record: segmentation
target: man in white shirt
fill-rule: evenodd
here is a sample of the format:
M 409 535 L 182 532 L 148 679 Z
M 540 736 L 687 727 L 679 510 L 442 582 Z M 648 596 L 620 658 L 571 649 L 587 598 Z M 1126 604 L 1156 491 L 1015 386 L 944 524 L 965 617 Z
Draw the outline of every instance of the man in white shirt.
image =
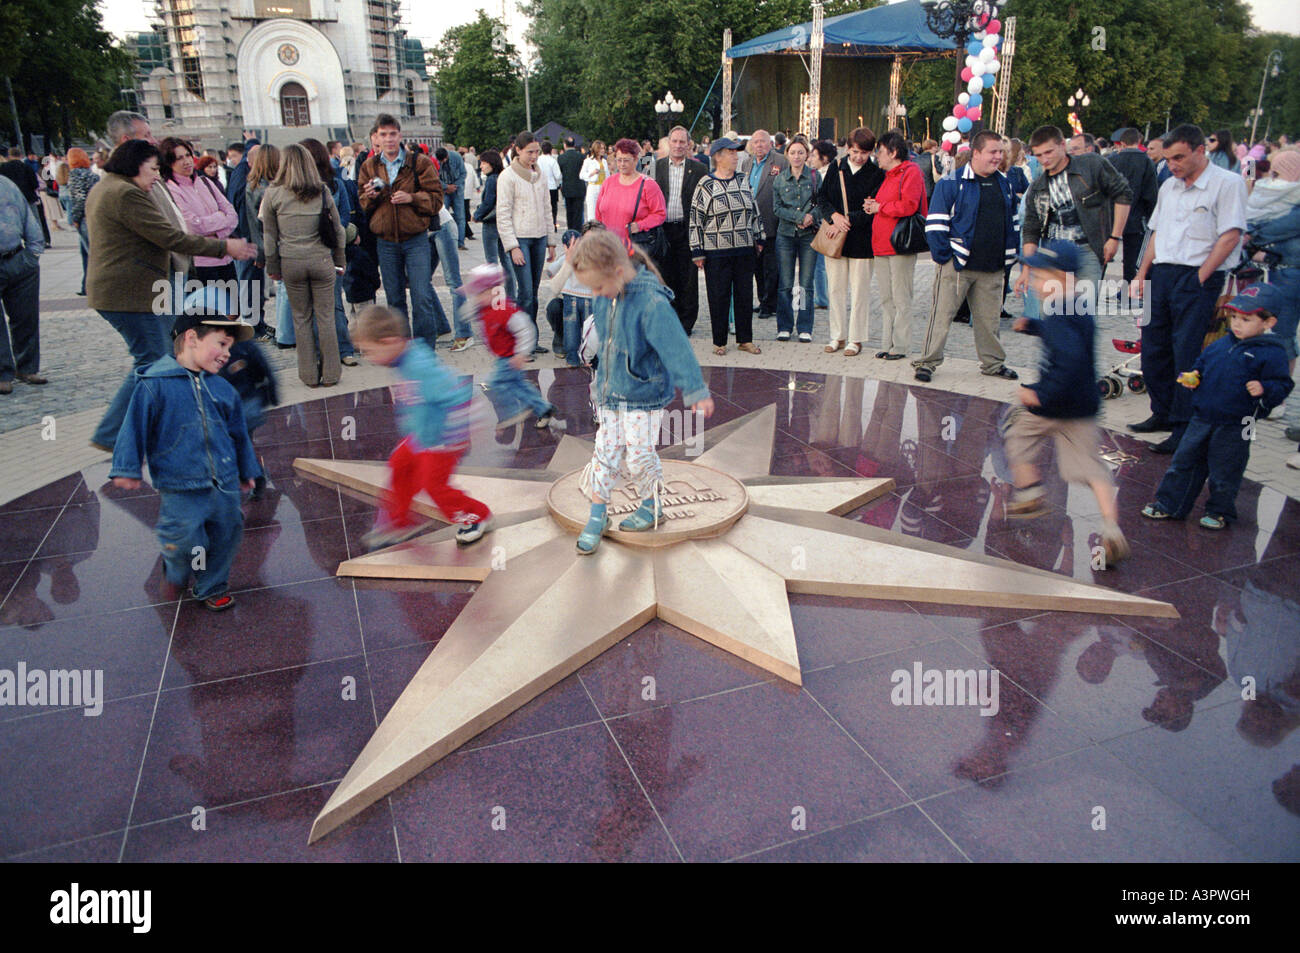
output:
M 1198 126 L 1188 124 L 1177 127 L 1164 137 L 1164 156 L 1172 175 L 1160 188 L 1157 204 L 1150 220 L 1146 250 L 1129 292 L 1140 299 L 1148 274 L 1151 280 L 1148 323 L 1142 329 L 1142 369 L 1152 413 L 1148 419 L 1129 428 L 1138 433 L 1172 430 L 1170 438 L 1149 448 L 1156 453 L 1171 454 L 1177 447 L 1192 410 L 1192 391 L 1175 384 L 1178 374 L 1191 369 L 1199 355 L 1229 269 L 1238 264 L 1240 239 L 1246 227 L 1245 210 L 1247 191 L 1243 177 L 1212 164 L 1206 154 L 1204 133 Z
M 698 317 L 698 270 L 691 258 L 687 220 L 693 194 L 698 183 L 708 172 L 707 167 L 689 157 L 689 132 L 681 125 L 672 128 L 667 139 L 667 155 L 657 160 L 653 169 L 654 178 L 666 200 L 666 216 L 664 231 L 668 245 L 668 255 L 659 264 L 665 283 L 674 292 L 673 306 L 686 333 L 690 335 Z
M 542 143 L 541 147 L 542 151 L 537 161 L 537 167 L 546 180 L 550 198 L 552 222 L 554 227 L 558 228 L 558 204 L 559 192 L 562 182 L 562 175 L 556 158 L 553 154 L 553 147 L 549 140 Z

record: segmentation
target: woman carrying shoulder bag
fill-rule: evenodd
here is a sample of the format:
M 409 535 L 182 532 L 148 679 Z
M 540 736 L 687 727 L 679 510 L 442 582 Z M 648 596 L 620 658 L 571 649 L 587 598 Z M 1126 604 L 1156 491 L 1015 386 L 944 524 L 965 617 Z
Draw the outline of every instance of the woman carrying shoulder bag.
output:
M 284 148 L 280 169 L 261 205 L 267 276 L 273 280 L 283 280 L 292 311 L 296 337 L 299 378 L 309 387 L 337 385 L 341 372 L 339 345 L 334 323 L 334 283 L 345 267 L 344 232 L 336 207 L 320 177 L 310 151 L 299 143 Z
M 872 246 L 876 261 L 874 267 L 881 299 L 882 317 L 881 350 L 874 356 L 888 360 L 899 360 L 908 356 L 910 344 L 913 283 L 914 271 L 920 244 L 924 245 L 925 219 L 928 209 L 922 171 L 909 159 L 906 141 L 898 132 L 890 132 L 881 137 L 875 152 L 878 165 L 885 177 L 875 196 L 864 201 L 863 210 L 874 216 L 872 223 Z M 903 232 L 913 244 L 900 247 L 896 239 Z
M 824 349 L 828 354 L 843 348 L 846 358 L 858 355 L 869 332 L 869 313 L 872 264 L 872 215 L 864 210 L 864 200 L 874 197 L 885 175 L 870 159 L 877 142 L 874 133 L 866 127 L 859 127 L 850 134 L 848 154 L 826 169 L 820 200 L 823 223 L 830 222 L 835 232 L 845 237 L 840 258 L 828 258 L 826 263 L 830 298 L 829 318 L 831 339 Z

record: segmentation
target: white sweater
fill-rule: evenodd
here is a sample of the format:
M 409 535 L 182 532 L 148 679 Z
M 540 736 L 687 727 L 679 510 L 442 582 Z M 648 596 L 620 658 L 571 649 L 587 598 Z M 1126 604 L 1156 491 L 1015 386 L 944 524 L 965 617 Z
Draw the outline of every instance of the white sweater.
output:
M 546 237 L 548 245 L 557 245 L 558 239 L 551 214 L 549 192 L 545 176 L 536 170 L 532 171 L 531 178 L 526 179 L 518 162 L 514 162 L 497 177 L 496 223 L 501 243 L 506 254 L 519 246 L 521 239 Z

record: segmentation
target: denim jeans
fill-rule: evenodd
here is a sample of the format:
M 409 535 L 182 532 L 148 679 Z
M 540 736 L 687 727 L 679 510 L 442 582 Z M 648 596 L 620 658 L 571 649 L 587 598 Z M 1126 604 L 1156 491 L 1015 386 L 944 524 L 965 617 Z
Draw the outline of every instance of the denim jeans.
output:
M 503 268 L 505 275 L 505 285 L 507 296 L 517 302 L 516 286 L 513 267 L 501 244 L 498 231 L 494 221 L 481 222 L 483 248 L 486 264 L 496 264 Z
M 136 374 L 172 351 L 170 332 L 174 319 L 171 314 L 156 315 L 149 312 L 121 312 L 100 310 L 99 314 L 121 335 L 133 360 L 133 367 L 115 395 L 91 439 L 100 446 L 113 447 L 136 386 Z
M 166 578 L 173 584 L 184 585 L 193 569 L 194 547 L 203 547 L 204 554 L 203 568 L 195 571 L 194 596 L 203 599 L 227 592 L 230 570 L 242 536 L 243 524 L 240 489 L 237 484 L 231 487 L 214 486 L 192 491 L 161 491 L 159 517 L 156 532 L 161 547 Z
M 283 345 L 296 345 L 296 337 L 291 308 L 283 280 L 278 280 L 276 284 L 276 342 Z
M 815 308 L 829 308 L 829 297 L 824 256 L 819 253 L 816 256 L 816 262 L 814 271 L 815 277 L 814 285 L 815 291 Z
M 1189 423 L 1155 494 L 1158 507 L 1178 519 L 1184 518 L 1190 513 L 1204 483 L 1209 481 L 1209 496 L 1205 505 L 1205 513 L 1233 520 L 1237 518 L 1235 502 L 1249 458 L 1250 441 L 1246 439 L 1246 426 L 1239 421 L 1227 424 L 1213 423 L 1195 415 Z
M 39 335 L 39 304 L 40 268 L 38 258 L 25 250 L 0 261 L 0 381 L 11 381 L 17 373 L 34 375 L 38 373 L 40 362 Z
M 242 317 L 260 331 L 264 325 L 263 305 L 265 300 L 263 293 L 265 281 L 265 271 L 253 261 L 235 261 L 236 275 L 241 285 L 240 294 L 244 297 L 249 309 Z
M 336 335 L 337 335 L 340 358 L 355 355 L 355 347 L 351 341 L 348 329 L 348 320 L 343 298 L 341 275 L 334 283 L 335 312 L 334 312 Z
M 797 326 L 798 333 L 811 333 L 813 328 L 814 286 L 815 259 L 817 254 L 812 248 L 812 242 L 815 232 L 809 231 L 804 234 L 790 236 L 776 235 L 776 254 L 779 271 L 779 286 L 777 298 L 777 332 L 790 332 L 795 329 L 795 266 L 798 261 L 799 283 Z
M 580 364 L 579 349 L 583 324 L 592 311 L 592 299 L 579 297 L 575 295 L 563 294 L 563 345 L 566 361 L 571 366 Z
M 455 235 L 457 246 L 463 246 L 465 242 L 466 230 L 465 204 L 462 200 L 460 190 L 445 199 L 445 203 L 456 224 Z
M 435 252 L 437 260 L 432 266 L 435 273 L 440 264 L 451 295 L 453 306 L 454 337 L 458 339 L 473 337 L 469 322 L 463 315 L 465 300 L 459 290 L 463 284 L 460 268 L 459 254 L 454 231 L 451 225 L 444 225 L 438 231 L 429 233 L 435 244 Z M 440 331 L 445 321 L 445 314 L 440 325 Z
M 524 257 L 524 265 L 514 265 L 518 294 L 517 304 L 520 310 L 526 312 L 536 326 L 538 305 L 537 293 L 546 263 L 547 245 L 546 236 L 536 238 L 520 238 L 518 246 Z
M 435 345 L 438 332 L 437 317 L 441 310 L 432 289 L 432 265 L 428 232 L 422 232 L 402 242 L 392 242 L 382 239 L 377 240 L 377 250 L 382 283 L 388 305 L 402 315 L 414 336 L 422 338 L 431 348 Z M 411 297 L 411 305 L 408 313 L 405 291 L 409 286 Z
M 527 408 L 531 409 L 539 417 L 554 409 L 541 395 L 537 387 L 524 378 L 522 371 L 511 366 L 508 358 L 498 356 L 493 375 L 489 383 L 487 394 L 496 411 L 499 420 L 505 420 Z
M 80 295 L 86 295 L 85 282 L 88 263 L 89 244 L 89 240 L 87 220 L 83 217 L 78 227 L 80 251 L 82 266 L 82 276 L 80 288 Z

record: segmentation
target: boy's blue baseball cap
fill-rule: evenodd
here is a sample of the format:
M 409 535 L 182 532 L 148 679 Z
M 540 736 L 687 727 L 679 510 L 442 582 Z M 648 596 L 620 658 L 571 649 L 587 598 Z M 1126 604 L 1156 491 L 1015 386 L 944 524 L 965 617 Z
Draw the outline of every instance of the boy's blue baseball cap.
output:
M 572 240 L 576 240 L 581 238 L 581 234 L 578 230 L 572 229 L 568 229 L 561 235 L 561 245 L 567 247 L 571 239 Z
M 254 331 L 252 326 L 241 322 L 238 318 L 238 305 L 224 289 L 213 285 L 194 291 L 185 298 L 182 313 L 176 317 L 171 333 L 173 338 L 179 337 L 187 330 L 204 325 L 225 328 L 237 341 L 246 341 L 253 337 Z
M 1078 267 L 1078 252 L 1074 243 L 1061 240 L 1049 240 L 1038 246 L 1033 255 L 1019 255 L 1019 261 L 1028 267 L 1048 269 L 1071 273 L 1076 272 Z
M 1251 314 L 1266 310 L 1276 317 L 1287 309 L 1288 303 L 1282 289 L 1276 286 L 1267 284 L 1254 284 L 1243 289 L 1223 307 L 1245 314 Z

